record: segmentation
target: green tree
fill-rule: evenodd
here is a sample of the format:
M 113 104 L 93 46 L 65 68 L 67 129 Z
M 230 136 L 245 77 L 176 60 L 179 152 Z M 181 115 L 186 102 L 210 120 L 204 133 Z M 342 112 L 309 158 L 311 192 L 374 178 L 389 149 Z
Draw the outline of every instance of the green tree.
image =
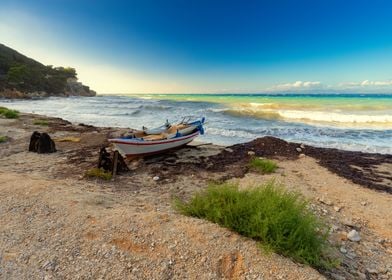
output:
M 10 67 L 7 73 L 7 82 L 10 84 L 23 84 L 25 80 L 28 76 L 28 70 L 26 65 L 15 65 L 11 67 Z

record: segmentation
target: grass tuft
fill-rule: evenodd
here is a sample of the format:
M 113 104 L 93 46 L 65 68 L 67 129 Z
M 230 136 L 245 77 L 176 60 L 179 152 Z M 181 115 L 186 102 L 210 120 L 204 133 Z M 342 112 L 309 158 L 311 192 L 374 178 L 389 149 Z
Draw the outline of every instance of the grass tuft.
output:
M 39 119 L 37 121 L 36 119 L 33 123 L 34 125 L 47 126 L 49 125 L 49 122 L 47 120 Z
M 307 203 L 299 194 L 290 192 L 272 181 L 264 185 L 245 190 L 239 190 L 237 185 L 229 184 L 216 185 L 212 184 L 203 192 L 197 194 L 188 202 L 184 202 L 178 199 L 175 200 L 175 208 L 181 213 L 186 215 L 209 220 L 260 242 L 262 247 L 271 249 L 276 252 L 289 257 L 299 262 L 308 264 L 314 267 L 325 269 L 337 265 L 328 255 L 329 249 L 327 241 L 328 228 L 307 208 Z
M 7 137 L 5 136 L 0 136 L 0 143 L 3 143 L 7 141 Z
M 111 173 L 99 168 L 93 168 L 89 170 L 84 174 L 88 177 L 91 177 L 100 178 L 104 180 L 108 180 L 112 179 L 112 175 Z
M 0 115 L 4 116 L 6 118 L 10 119 L 14 119 L 19 118 L 19 113 L 18 111 L 9 109 L 4 107 L 0 107 Z
M 266 159 L 255 157 L 254 157 L 250 160 L 249 165 L 249 167 L 254 170 L 261 173 L 273 173 L 278 167 L 278 165 L 273 161 Z

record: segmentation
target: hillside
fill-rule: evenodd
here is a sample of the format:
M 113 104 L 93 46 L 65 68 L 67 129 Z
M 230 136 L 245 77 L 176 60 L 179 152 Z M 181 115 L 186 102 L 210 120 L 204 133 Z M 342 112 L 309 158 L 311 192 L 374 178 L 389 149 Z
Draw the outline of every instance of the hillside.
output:
M 59 96 L 81 95 L 82 96 L 94 96 L 95 92 L 88 87 L 77 81 L 77 74 L 75 68 L 65 67 L 54 67 L 50 65 L 46 66 L 41 63 L 23 55 L 12 49 L 0 43 L 0 97 L 11 98 L 27 98 L 36 97 Z

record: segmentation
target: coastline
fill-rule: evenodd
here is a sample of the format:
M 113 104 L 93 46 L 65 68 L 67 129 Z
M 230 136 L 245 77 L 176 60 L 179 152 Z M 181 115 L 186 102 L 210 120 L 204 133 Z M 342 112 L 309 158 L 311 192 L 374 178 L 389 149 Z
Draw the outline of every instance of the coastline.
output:
M 327 107 L 333 102 L 333 107 L 341 112 L 337 115 L 332 114 L 341 121 L 325 123 L 316 121 L 321 116 L 317 113 L 320 108 L 312 106 L 318 99 L 304 100 L 298 100 L 290 95 L 288 100 L 260 100 L 257 106 L 245 97 L 243 104 L 240 99 L 244 98 L 238 95 L 231 97 L 241 102 L 234 106 L 218 100 L 208 102 L 193 100 L 186 101 L 166 100 L 159 97 L 149 99 L 113 95 L 88 98 L 77 97 L 37 99 L 25 101 L 14 101 L 4 102 L 0 101 L 0 105 L 23 112 L 36 113 L 65 119 L 74 122 L 83 122 L 87 124 L 98 126 L 132 127 L 139 128 L 143 125 L 147 127 L 156 127 L 161 125 L 161 120 L 175 121 L 175 116 L 183 116 L 189 114 L 206 117 L 208 123 L 208 133 L 201 138 L 205 141 L 224 146 L 251 141 L 263 135 L 269 135 L 292 142 L 302 143 L 312 146 L 334 148 L 338 149 L 373 153 L 392 154 L 392 144 L 389 140 L 392 136 L 392 122 L 388 122 L 392 115 L 389 111 L 381 108 L 392 108 L 392 95 L 384 105 L 379 99 L 375 100 L 372 108 L 379 108 L 371 112 L 363 112 L 361 103 L 366 102 L 364 97 L 357 102 L 351 101 L 346 103 L 356 108 L 354 114 L 350 113 L 346 115 L 345 108 L 350 106 L 341 100 L 330 100 L 321 96 L 319 100 L 324 121 L 329 119 L 331 109 Z M 372 127 L 373 118 L 379 114 L 388 116 L 385 123 L 378 123 L 379 127 Z M 289 119 L 280 119 L 287 114 L 291 115 Z M 313 117 L 317 124 L 311 124 Z M 363 123 L 365 117 L 370 123 Z
M 352 280 L 367 274 L 373 279 L 381 275 L 387 277 L 392 276 L 392 268 L 388 262 L 392 254 L 392 224 L 384 219 L 392 212 L 392 156 L 314 147 L 286 142 L 276 138 L 261 138 L 248 143 L 227 147 L 212 145 L 190 146 L 171 154 L 152 157 L 130 163 L 131 171 L 109 182 L 87 179 L 83 175 L 86 170 L 96 165 L 99 149 L 109 137 L 119 136 L 128 129 L 73 124 L 58 118 L 22 113 L 18 120 L 0 119 L 0 134 L 9 137 L 8 141 L 0 144 L 0 164 L 1 212 L 5 214 L 0 227 L 0 247 L 4 249 L 0 262 L 3 274 L 14 278 L 47 274 L 52 277 L 102 275 L 115 279 L 130 277 L 138 278 L 170 276 L 176 278 L 203 278 L 225 278 L 239 279 L 261 275 L 268 279 L 322 279 L 323 275 L 311 268 L 297 264 L 281 256 L 263 254 L 252 241 L 205 221 L 184 217 L 174 212 L 170 205 L 173 195 L 187 197 L 204 188 L 209 180 L 235 180 L 243 187 L 273 179 L 300 193 L 310 200 L 315 212 L 333 225 L 331 239 L 346 250 L 341 255 L 344 265 L 332 272 L 323 273 L 327 277 L 333 277 L 332 273 Z M 29 137 L 34 130 L 49 133 L 56 143 L 57 153 L 45 155 L 27 152 Z M 252 173 L 245 167 L 250 152 L 275 160 L 280 168 L 274 175 L 263 175 Z M 354 228 L 360 232 L 363 241 L 357 243 L 347 241 L 344 234 Z M 79 142 L 56 142 L 56 138 L 77 137 Z M 49 125 L 35 125 L 36 120 L 45 120 Z M 98 257 L 101 264 L 99 268 L 93 265 Z M 230 267 L 229 274 L 225 274 L 225 267 Z M 159 181 L 152 180 L 158 175 Z

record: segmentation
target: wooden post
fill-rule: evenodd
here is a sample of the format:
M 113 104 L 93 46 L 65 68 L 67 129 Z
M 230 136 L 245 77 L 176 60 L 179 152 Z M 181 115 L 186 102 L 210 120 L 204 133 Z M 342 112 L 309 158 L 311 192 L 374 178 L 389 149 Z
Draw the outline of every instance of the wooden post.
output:
M 113 162 L 112 175 L 113 180 L 116 175 L 117 173 L 118 159 L 119 153 L 117 150 L 114 153 Z

